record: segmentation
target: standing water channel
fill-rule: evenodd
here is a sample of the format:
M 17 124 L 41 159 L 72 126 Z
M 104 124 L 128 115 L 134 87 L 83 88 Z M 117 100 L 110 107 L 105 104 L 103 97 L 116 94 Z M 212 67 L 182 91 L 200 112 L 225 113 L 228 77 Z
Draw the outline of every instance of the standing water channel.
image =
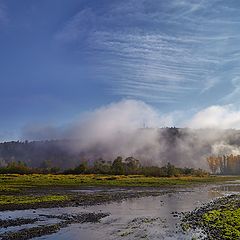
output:
M 86 206 L 59 208 L 55 208 L 28 210 L 6 211 L 0 213 L 0 219 L 30 218 L 41 219 L 32 224 L 3 228 L 0 230 L 0 234 L 16 231 L 30 227 L 48 225 L 61 221 L 53 216 L 68 215 L 75 215 L 85 213 L 108 213 L 109 215 L 102 218 L 99 222 L 93 223 L 75 223 L 61 228 L 58 232 L 33 239 L 50 240 L 58 239 L 81 240 L 120 239 L 124 240 L 137 239 L 190 239 L 198 239 L 201 234 L 199 231 L 184 233 L 181 229 L 180 224 L 183 213 L 191 211 L 200 206 L 226 194 L 235 193 L 240 191 L 240 184 L 233 184 L 231 183 L 220 186 L 209 185 L 198 187 L 173 189 L 171 188 L 163 190 L 162 195 L 128 199 L 116 202 L 91 206 Z M 82 189 L 78 191 L 86 191 L 90 192 L 99 191 L 124 191 L 124 189 L 115 189 L 106 190 L 92 189 Z

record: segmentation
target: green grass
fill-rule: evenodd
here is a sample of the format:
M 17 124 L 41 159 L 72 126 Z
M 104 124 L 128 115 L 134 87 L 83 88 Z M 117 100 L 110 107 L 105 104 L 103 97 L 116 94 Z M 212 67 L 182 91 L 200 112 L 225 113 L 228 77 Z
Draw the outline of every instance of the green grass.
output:
M 13 193 L 20 192 L 20 189 L 18 188 L 16 188 L 8 186 L 0 185 L 0 193 Z
M 22 196 L 4 195 L 0 195 L 0 205 L 13 204 L 30 204 L 46 202 L 56 202 L 65 201 L 69 199 L 68 196 L 59 195 L 55 195 L 37 196 Z
M 156 187 L 185 186 L 189 186 L 193 184 L 210 183 L 222 182 L 232 180 L 240 179 L 240 177 L 216 177 L 212 176 L 200 177 L 174 177 L 170 178 L 160 177 L 146 177 L 142 175 L 131 175 L 127 176 L 121 175 L 97 175 L 93 174 L 85 175 L 69 175 L 37 174 L 21 175 L 17 174 L 0 174 L 0 206 L 8 204 L 32 204 L 42 202 L 56 202 L 68 200 L 71 201 L 71 195 L 67 196 L 59 194 L 59 195 L 49 195 L 49 191 L 47 191 L 46 195 L 38 195 L 40 189 L 46 189 L 43 191 L 58 187 L 62 188 L 69 187 L 67 188 L 86 186 L 129 187 Z
M 0 177 L 0 192 L 9 191 L 17 191 L 26 188 L 42 187 L 69 186 L 130 186 L 154 187 L 163 186 L 188 185 L 202 183 L 210 183 L 227 181 L 232 180 L 240 179 L 240 177 L 216 177 L 212 176 L 202 177 L 174 177 L 170 178 L 162 177 L 147 177 L 140 175 L 133 175 L 125 176 L 121 175 L 117 176 L 103 175 L 96 175 L 92 174 L 88 175 L 64 175 L 42 174 L 19 175 L 17 174 L 2 174 Z

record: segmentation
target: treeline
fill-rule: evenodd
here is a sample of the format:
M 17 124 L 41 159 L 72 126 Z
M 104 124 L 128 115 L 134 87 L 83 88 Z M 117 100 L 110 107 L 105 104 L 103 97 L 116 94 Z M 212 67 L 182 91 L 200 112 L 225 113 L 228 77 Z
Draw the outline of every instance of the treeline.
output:
M 88 166 L 86 161 L 82 163 L 75 168 L 64 171 L 65 174 L 89 174 L 93 173 L 98 174 L 107 174 L 122 175 L 139 174 L 147 176 L 162 177 L 168 177 L 189 175 L 196 176 L 205 176 L 209 174 L 202 169 L 184 168 L 178 168 L 173 165 L 169 163 L 162 167 L 152 166 L 141 166 L 140 161 L 132 157 L 129 157 L 124 160 L 123 158 L 119 156 L 113 162 L 109 161 L 104 161 L 102 158 L 94 162 L 93 166 Z
M 27 164 L 23 162 L 19 161 L 17 162 L 13 162 L 9 163 L 4 166 L 0 167 L 0 174 L 34 174 L 32 173 L 47 174 L 51 173 L 53 174 L 60 173 L 60 168 L 55 167 L 51 167 L 51 163 L 48 161 L 43 161 L 42 166 L 37 168 L 27 166 Z
M 213 174 L 219 173 L 225 175 L 239 175 L 240 173 L 240 155 L 238 155 L 234 156 L 232 153 L 231 155 L 215 156 L 211 156 L 207 158 L 207 161 L 210 169 Z
M 133 146 L 134 151 L 130 151 L 133 156 L 141 160 L 141 162 L 147 162 L 159 160 L 165 163 L 170 162 L 176 164 L 180 163 L 183 164 L 184 162 L 190 164 L 194 162 L 197 163 L 202 160 L 203 156 L 212 154 L 211 153 L 212 146 L 223 142 L 235 147 L 240 147 L 240 130 L 191 129 L 177 128 L 161 128 L 157 129 L 151 128 L 138 129 L 132 139 L 138 139 L 139 136 L 142 139 L 146 139 L 146 145 L 141 143 L 138 150 L 137 144 Z M 24 162 L 30 167 L 37 168 L 41 167 L 42 162 L 46 160 L 51 161 L 52 167 L 60 167 L 60 169 L 74 168 L 79 162 L 86 160 L 94 161 L 100 157 L 103 157 L 107 160 L 112 160 L 116 151 L 121 155 L 125 155 L 125 153 L 129 152 L 129 148 L 124 152 L 123 145 L 118 151 L 117 146 L 111 147 L 111 143 L 107 144 L 105 141 L 94 144 L 85 148 L 82 145 L 82 141 L 75 139 L 57 139 L 59 140 L 29 141 L 18 141 L 4 142 L 0 143 L 0 167 L 5 166 L 10 163 L 19 161 Z M 149 141 L 149 136 L 154 136 L 153 141 Z M 206 136 L 213 136 L 210 138 L 206 138 Z M 123 152 L 118 152 L 121 148 Z
M 26 163 L 20 162 L 14 162 L 10 163 L 3 167 L 0 167 L 0 174 L 7 174 L 11 173 L 26 174 L 39 173 L 46 174 L 50 173 L 55 174 L 95 174 L 118 175 L 127 175 L 138 174 L 148 176 L 159 177 L 188 176 L 198 176 L 200 177 L 208 175 L 208 173 L 202 169 L 184 168 L 178 168 L 173 165 L 169 163 L 162 167 L 152 166 L 141 166 L 140 161 L 132 157 L 129 157 L 125 159 L 119 156 L 113 161 L 106 161 L 102 159 L 99 159 L 90 164 L 86 161 L 82 162 L 74 168 L 68 169 L 64 171 L 60 171 L 60 169 L 55 167 L 51 167 L 51 163 L 48 161 L 43 162 L 41 167 L 35 168 L 26 166 Z

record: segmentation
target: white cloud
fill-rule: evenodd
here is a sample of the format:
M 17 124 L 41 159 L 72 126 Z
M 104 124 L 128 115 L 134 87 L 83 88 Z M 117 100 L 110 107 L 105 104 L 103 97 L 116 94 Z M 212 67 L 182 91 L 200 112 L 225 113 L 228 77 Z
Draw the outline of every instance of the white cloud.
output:
M 235 156 L 240 154 L 240 148 L 237 146 L 232 145 L 225 143 L 227 142 L 221 141 L 219 142 L 218 142 L 212 145 L 211 150 L 212 148 L 212 154 L 216 156 L 223 155 L 228 155 L 232 154 L 235 155 Z
M 119 132 L 128 133 L 137 129 L 145 127 L 152 127 L 152 128 L 171 124 L 172 120 L 170 116 L 166 115 L 161 117 L 156 110 L 149 105 L 141 101 L 131 100 L 122 100 L 122 101 L 113 103 L 97 109 L 91 112 L 82 115 L 80 121 L 75 124 L 74 125 L 70 135 L 77 138 L 84 136 L 83 143 L 89 145 L 89 142 L 94 142 L 102 141 L 103 137 L 107 142 L 108 141 Z
M 160 131 L 157 127 L 166 126 L 172 126 L 176 119 L 179 119 L 181 113 L 175 112 L 168 114 L 162 114 L 147 104 L 141 101 L 131 100 L 123 100 L 119 102 L 115 102 L 99 108 L 80 116 L 80 119 L 71 124 L 67 127 L 62 128 L 34 125 L 28 126 L 24 129 L 24 139 L 52 139 L 56 138 L 71 139 L 75 139 L 75 141 L 71 141 L 69 146 L 63 147 L 75 152 L 83 151 L 89 159 L 93 159 L 101 157 L 105 159 L 113 159 L 119 155 L 124 157 L 133 156 L 145 162 L 149 161 L 150 164 L 158 165 L 162 165 L 169 161 L 174 162 L 179 166 L 191 166 L 200 165 L 196 161 L 194 162 L 192 157 L 186 158 L 186 153 L 191 155 L 191 150 L 184 151 L 191 146 L 187 143 L 186 147 L 183 141 L 179 142 L 178 146 L 174 146 L 174 150 L 169 151 L 168 137 L 163 135 L 165 131 Z M 175 154 L 177 152 L 178 159 Z
M 88 145 L 91 142 L 97 142 L 103 139 L 107 141 L 119 133 L 128 133 L 132 131 L 135 131 L 140 128 L 150 128 L 169 127 L 175 125 L 175 120 L 183 117 L 181 112 L 176 111 L 169 113 L 161 113 L 151 106 L 143 102 L 138 100 L 124 99 L 124 100 L 106 105 L 91 111 L 81 114 L 78 120 L 75 121 L 64 127 L 56 127 L 48 125 L 30 124 L 23 129 L 24 137 L 28 139 L 34 139 L 34 135 L 41 139 L 61 138 L 61 136 L 67 137 L 68 135 L 72 138 L 82 139 L 83 143 Z
M 214 105 L 216 106 L 211 106 L 204 109 L 198 112 L 187 122 L 187 126 L 191 127 L 192 128 L 213 128 L 230 129 L 237 128 L 235 129 L 240 129 L 240 109 L 238 109 L 232 105 L 224 105 L 222 106 L 218 105 Z

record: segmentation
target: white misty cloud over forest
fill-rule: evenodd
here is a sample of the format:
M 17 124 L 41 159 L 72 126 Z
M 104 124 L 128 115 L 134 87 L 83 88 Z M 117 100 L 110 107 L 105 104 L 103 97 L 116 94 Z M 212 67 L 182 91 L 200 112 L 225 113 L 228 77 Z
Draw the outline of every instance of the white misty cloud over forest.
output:
M 111 139 L 112 135 L 121 132 L 126 132 L 133 131 L 140 128 L 146 128 L 179 127 L 184 127 L 198 129 L 204 128 L 229 129 L 240 129 L 240 110 L 233 105 L 214 105 L 194 112 L 194 110 L 184 111 L 175 111 L 167 113 L 162 113 L 150 105 L 140 100 L 127 100 L 129 99 L 116 102 L 103 106 L 92 111 L 85 112 L 79 116 L 79 120 L 76 120 L 63 127 L 59 127 L 47 125 L 27 125 L 23 130 L 23 138 L 36 139 L 62 138 L 63 136 L 77 139 L 84 135 L 84 142 L 87 144 L 92 141 L 98 142 L 103 140 L 106 141 Z M 190 116 L 187 120 L 186 116 Z
M 98 157 L 102 157 L 105 159 L 113 159 L 119 155 L 124 157 L 133 156 L 139 159 L 143 162 L 150 162 L 156 165 L 162 165 L 169 161 L 178 166 L 185 166 L 207 168 L 206 155 L 220 153 L 225 154 L 240 153 L 239 147 L 230 144 L 231 135 L 226 134 L 222 129 L 236 128 L 240 128 L 240 112 L 233 105 L 217 106 L 208 107 L 199 111 L 194 114 L 186 121 L 185 112 L 171 112 L 167 114 L 162 114 L 154 108 L 142 101 L 132 100 L 122 100 L 96 109 L 92 111 L 80 115 L 79 120 L 75 121 L 63 127 L 31 125 L 24 128 L 23 135 L 23 139 L 35 140 L 44 139 L 75 139 L 67 148 L 74 152 L 83 151 L 91 159 Z M 158 129 L 162 127 L 172 127 L 170 126 L 187 127 L 187 129 L 180 129 L 173 143 L 169 134 Z
M 173 127 L 173 126 L 195 128 L 195 129 L 202 128 L 238 129 L 240 129 L 240 110 L 232 104 L 224 105 L 213 105 L 195 112 L 187 121 L 185 115 L 190 115 L 190 112 L 194 112 L 193 110 L 185 111 L 175 111 L 167 113 L 162 113 L 150 105 L 138 100 L 124 100 L 110 104 L 85 114 L 79 123 L 84 125 L 84 129 L 88 129 L 91 128 L 93 132 L 97 133 L 101 129 L 105 129 L 106 131 L 111 130 L 117 131 L 122 130 L 128 131 L 129 129 L 149 127 L 150 128 Z
M 194 115 L 187 123 L 187 126 L 193 128 L 211 128 L 232 129 L 239 129 L 240 127 L 240 110 L 235 107 L 232 105 L 224 105 L 222 106 L 218 105 L 214 105 L 201 110 Z

